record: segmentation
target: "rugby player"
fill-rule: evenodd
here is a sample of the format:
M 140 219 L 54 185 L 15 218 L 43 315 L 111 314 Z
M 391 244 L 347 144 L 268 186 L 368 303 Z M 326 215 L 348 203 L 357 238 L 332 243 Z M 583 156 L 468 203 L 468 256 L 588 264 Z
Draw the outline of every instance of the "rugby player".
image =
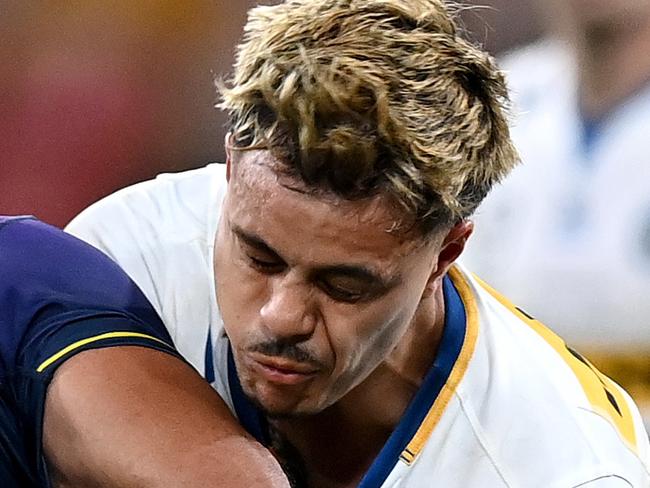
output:
M 280 5 L 251 9 L 231 82 L 221 86 L 222 106 L 231 117 L 226 165 L 212 165 L 194 171 L 166 176 L 120 191 L 83 212 L 68 229 L 104 251 L 132 276 L 160 314 L 178 350 L 218 392 L 242 425 L 275 454 L 295 486 L 322 487 L 635 487 L 648 486 L 648 440 L 637 409 L 627 394 L 554 334 L 455 262 L 472 232 L 471 214 L 492 186 L 508 173 L 517 160 L 508 132 L 505 80 L 488 55 L 462 39 L 446 5 L 440 0 L 292 0 Z
M 133 282 L 110 260 L 89 245 L 32 218 L 0 218 L 0 486 L 7 488 L 100 486 L 105 487 L 280 487 L 288 486 L 279 466 L 267 451 L 245 433 L 215 393 L 177 353 L 159 317 Z M 239 453 L 245 462 L 233 456 L 225 460 L 224 452 Z

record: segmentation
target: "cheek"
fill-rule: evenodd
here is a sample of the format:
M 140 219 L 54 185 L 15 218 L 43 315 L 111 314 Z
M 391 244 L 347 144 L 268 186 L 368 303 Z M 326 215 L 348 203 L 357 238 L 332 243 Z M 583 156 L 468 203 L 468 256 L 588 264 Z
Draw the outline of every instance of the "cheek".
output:
M 337 356 L 338 367 L 342 376 L 357 376 L 363 373 L 367 374 L 376 368 L 388 355 L 397 344 L 407 328 L 412 314 L 407 309 L 400 309 L 393 306 L 389 306 L 347 314 L 347 321 L 342 317 L 332 332 L 330 327 L 330 339 Z M 354 317 L 354 321 L 350 321 L 350 317 Z
M 233 253 L 231 247 L 226 245 L 220 245 L 215 253 L 215 281 L 217 301 L 227 335 L 235 343 L 241 337 L 246 336 L 255 324 L 255 318 L 258 314 L 263 294 L 264 285 L 257 279 L 252 278 L 250 269 L 244 267 Z
M 344 341 L 338 340 L 335 346 L 337 358 L 336 368 L 338 372 L 333 375 L 332 396 L 336 398 L 340 398 L 366 380 L 379 365 L 388 357 L 406 328 L 407 321 L 404 316 L 400 315 L 391 320 L 383 321 L 377 320 L 360 325 L 356 328 L 356 334 L 346 334 Z

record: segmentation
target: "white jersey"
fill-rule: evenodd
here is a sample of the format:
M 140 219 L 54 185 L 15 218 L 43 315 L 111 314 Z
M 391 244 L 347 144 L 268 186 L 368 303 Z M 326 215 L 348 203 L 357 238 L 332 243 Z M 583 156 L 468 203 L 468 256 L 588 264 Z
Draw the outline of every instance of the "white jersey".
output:
M 446 488 L 535 487 L 543 488 L 598 487 L 650 487 L 648 440 L 638 412 L 628 395 L 536 321 L 532 320 L 458 265 L 444 281 L 446 319 L 442 341 L 432 366 L 406 412 L 361 483 L 362 488 L 429 488 L 433 485 Z M 242 394 L 216 302 L 212 262 L 213 244 L 226 185 L 224 165 L 211 165 L 198 170 L 169 175 L 122 190 L 87 209 L 69 225 L 69 231 L 103 250 L 124 267 L 152 302 L 166 324 L 179 351 L 208 379 L 247 429 L 263 441 L 263 418 Z
M 521 155 L 522 163 L 503 184 L 494 189 L 478 209 L 475 217 L 476 228 L 462 259 L 471 269 L 564 336 L 570 342 L 624 352 L 630 348 L 648 351 L 650 345 L 650 225 L 650 82 L 595 126 L 585 127 L 579 112 L 575 61 L 563 44 L 543 41 L 511 54 L 502 61 L 512 92 L 515 116 L 512 138 Z

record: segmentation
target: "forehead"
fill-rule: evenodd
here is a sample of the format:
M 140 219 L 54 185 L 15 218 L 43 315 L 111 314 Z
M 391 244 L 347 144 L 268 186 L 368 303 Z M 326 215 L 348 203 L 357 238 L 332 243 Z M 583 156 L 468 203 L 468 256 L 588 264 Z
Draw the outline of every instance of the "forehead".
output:
M 342 257 L 391 261 L 396 257 L 409 254 L 424 245 L 426 241 L 413 231 L 409 232 L 400 229 L 403 216 L 387 195 L 380 194 L 361 200 L 347 200 L 330 193 L 309 191 L 302 182 L 279 171 L 279 162 L 267 151 L 245 151 L 233 161 L 227 201 L 227 213 L 231 222 L 249 232 L 253 232 L 276 250 L 299 253 L 303 257 L 314 259 L 329 257 L 336 260 Z

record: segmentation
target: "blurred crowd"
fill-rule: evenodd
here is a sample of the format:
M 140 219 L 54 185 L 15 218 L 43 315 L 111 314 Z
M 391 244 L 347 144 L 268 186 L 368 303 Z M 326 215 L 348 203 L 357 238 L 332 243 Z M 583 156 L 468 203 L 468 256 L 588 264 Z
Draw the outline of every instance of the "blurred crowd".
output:
M 232 62 L 232 53 L 251 2 L 236 0 L 213 2 L 194 0 L 179 2 L 172 0 L 103 2 L 95 0 L 60 2 L 22 2 L 9 0 L 0 5 L 0 209 L 4 213 L 30 213 L 61 227 L 88 204 L 120 187 L 164 171 L 187 169 L 222 157 L 223 119 L 215 109 L 214 75 L 227 72 Z
M 571 341 L 586 346 L 603 365 L 650 405 L 650 299 L 650 155 L 645 145 L 650 138 L 650 3 L 646 0 L 485 0 L 464 3 L 461 15 L 469 36 L 495 53 L 508 74 L 513 94 L 513 135 L 524 163 L 507 182 L 493 192 L 476 216 L 476 232 L 465 259 L 478 274 Z M 232 63 L 232 53 L 252 0 L 105 2 L 88 0 L 64 2 L 2 2 L 0 17 L 0 214 L 29 213 L 62 227 L 82 208 L 116 189 L 165 171 L 176 171 L 223 159 L 224 117 L 215 108 L 214 78 L 226 75 Z

